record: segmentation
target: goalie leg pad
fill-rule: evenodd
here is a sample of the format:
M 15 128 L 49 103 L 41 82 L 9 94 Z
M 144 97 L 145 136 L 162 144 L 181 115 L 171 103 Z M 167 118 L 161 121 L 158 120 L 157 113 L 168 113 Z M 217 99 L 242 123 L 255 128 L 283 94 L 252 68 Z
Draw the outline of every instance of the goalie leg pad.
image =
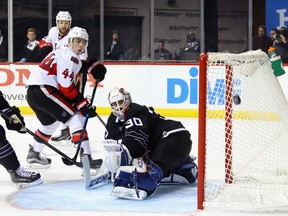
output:
M 105 160 L 105 166 L 111 173 L 111 180 L 114 180 L 114 178 L 118 169 L 120 166 L 124 166 L 131 165 L 132 159 L 132 157 L 131 157 L 128 149 L 123 145 L 116 142 L 118 141 L 112 140 L 105 140 L 102 146 L 104 147 L 105 151 L 105 157 L 104 162 Z
M 163 173 L 159 166 L 151 161 L 149 161 L 147 165 L 145 164 L 146 169 L 143 169 L 143 167 L 129 166 L 122 166 L 118 169 L 111 194 L 113 196 L 121 198 L 129 199 L 142 200 L 149 196 L 153 195 L 159 184 L 159 183 L 163 177 Z

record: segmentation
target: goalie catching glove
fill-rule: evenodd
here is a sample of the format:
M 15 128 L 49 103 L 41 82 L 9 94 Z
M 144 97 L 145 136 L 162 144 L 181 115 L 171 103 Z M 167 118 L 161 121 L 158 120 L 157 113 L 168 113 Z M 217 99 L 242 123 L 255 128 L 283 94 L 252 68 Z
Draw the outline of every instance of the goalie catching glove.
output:
M 97 60 L 95 59 L 91 59 L 93 60 L 90 60 L 87 66 L 88 66 L 87 72 L 89 73 L 87 74 L 92 74 L 93 78 L 99 82 L 102 82 L 100 81 L 104 80 L 106 72 L 107 72 L 106 67 L 101 63 Z
M 83 116 L 86 116 L 88 113 L 88 117 L 91 118 L 97 116 L 96 109 L 96 107 L 91 105 L 87 99 L 88 98 L 86 98 L 82 100 L 76 105 L 76 109 L 81 112 Z
M 26 133 L 26 131 L 24 119 L 20 112 L 19 108 L 18 108 L 14 106 L 3 110 L 3 112 L 7 114 L 10 118 L 11 119 L 7 119 L 7 118 L 2 116 L 5 121 L 7 129 L 12 130 L 18 131 L 20 133 Z

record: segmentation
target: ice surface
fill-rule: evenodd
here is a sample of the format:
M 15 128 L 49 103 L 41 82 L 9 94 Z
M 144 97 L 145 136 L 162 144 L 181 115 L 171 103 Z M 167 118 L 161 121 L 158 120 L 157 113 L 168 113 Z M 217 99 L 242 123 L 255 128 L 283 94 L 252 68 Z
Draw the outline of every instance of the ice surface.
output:
M 81 175 L 82 170 L 75 166 L 66 166 L 62 161 L 59 155 L 45 146 L 44 153 L 52 159 L 52 165 L 50 169 L 38 170 L 41 174 L 44 181 L 42 185 L 25 189 L 19 190 L 11 183 L 10 177 L 4 168 L 0 165 L 0 203 L 1 215 L 36 216 L 44 216 L 48 215 L 59 216 L 85 215 L 86 216 L 95 215 L 102 216 L 117 216 L 121 215 L 130 216 L 134 215 L 141 216 L 155 215 L 160 216 L 259 216 L 264 214 L 256 213 L 217 211 L 197 211 L 197 185 L 183 186 L 160 185 L 154 196 L 143 201 L 135 201 L 118 199 L 109 195 L 111 190 L 112 183 L 105 183 L 92 190 L 86 190 L 84 186 L 84 179 Z M 25 159 L 27 155 L 29 141 L 33 138 L 28 134 L 20 134 L 16 132 L 6 130 L 8 138 L 15 150 L 22 165 L 26 166 Z M 94 157 L 98 157 L 98 149 L 104 134 L 104 127 L 97 118 L 89 119 L 88 126 L 88 130 Z M 197 155 L 198 134 L 197 123 L 197 119 L 183 118 L 177 118 L 188 128 L 191 133 L 193 142 L 193 146 L 191 154 Z M 25 115 L 25 120 L 28 128 L 34 131 L 38 125 L 37 119 L 32 115 Z M 60 146 L 55 146 L 65 153 L 73 157 L 76 149 L 72 146 L 67 144 Z M 269 213 L 268 215 L 287 216 L 288 213 L 278 213 L 273 214 Z M 0 123 L 5 124 L 1 118 Z M 107 117 L 101 117 L 106 121 Z
M 0 197 L 1 215 L 7 215 L 10 213 L 16 215 L 27 215 L 31 216 L 56 215 L 62 216 L 67 215 L 78 215 L 81 213 L 86 215 L 136 215 L 166 215 L 191 215 L 195 212 L 197 203 L 197 184 L 191 185 L 174 186 L 170 185 L 161 185 L 153 196 L 143 201 L 139 201 L 123 200 L 110 196 L 112 184 L 108 182 L 100 185 L 96 188 L 91 190 L 86 190 L 84 186 L 84 179 L 81 175 L 82 170 L 75 166 L 66 166 L 62 161 L 60 156 L 52 150 L 45 146 L 44 153 L 52 159 L 52 166 L 48 169 L 38 169 L 42 176 L 44 183 L 38 186 L 19 190 L 11 183 L 9 175 L 1 165 L 0 170 Z M 26 166 L 25 160 L 27 155 L 29 142 L 33 138 L 28 134 L 20 134 L 16 132 L 6 130 L 8 139 L 14 148 L 22 165 Z M 98 149 L 104 134 L 104 127 L 97 118 L 89 119 L 88 126 L 88 130 L 94 157 L 98 157 Z M 38 122 L 34 115 L 25 115 L 26 127 L 33 131 L 37 128 Z M 195 120 L 184 118 L 180 119 L 189 130 L 193 131 L 193 136 L 197 134 L 197 125 Z M 54 145 L 70 157 L 74 157 L 75 148 L 71 145 Z M 195 146 L 197 142 L 196 138 L 192 138 Z M 196 155 L 198 153 L 196 148 L 192 150 Z M 101 117 L 106 121 L 107 117 Z M 0 124 L 5 124 L 2 120 Z

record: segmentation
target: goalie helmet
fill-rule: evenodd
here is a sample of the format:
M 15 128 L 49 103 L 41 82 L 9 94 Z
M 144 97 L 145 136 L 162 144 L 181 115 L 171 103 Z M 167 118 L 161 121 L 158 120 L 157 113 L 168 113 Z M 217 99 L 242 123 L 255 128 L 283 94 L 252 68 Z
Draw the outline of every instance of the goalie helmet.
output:
M 86 47 L 88 46 L 88 42 L 89 38 L 87 31 L 83 28 L 77 27 L 78 26 L 74 27 L 69 31 L 69 32 L 67 36 L 68 40 L 68 42 L 72 41 L 74 37 L 75 38 L 80 38 L 86 41 L 87 41 L 86 46 Z
M 69 12 L 67 11 L 59 11 L 57 15 L 56 16 L 56 26 L 58 22 L 58 21 L 62 20 L 71 22 L 70 23 L 70 27 L 71 26 L 72 20 L 72 18 Z
M 131 96 L 129 92 L 127 92 L 124 88 L 120 88 L 116 87 L 109 92 L 108 99 L 110 105 L 113 113 L 116 117 L 117 116 L 120 121 L 124 121 L 125 117 L 125 113 L 129 107 L 132 102 Z

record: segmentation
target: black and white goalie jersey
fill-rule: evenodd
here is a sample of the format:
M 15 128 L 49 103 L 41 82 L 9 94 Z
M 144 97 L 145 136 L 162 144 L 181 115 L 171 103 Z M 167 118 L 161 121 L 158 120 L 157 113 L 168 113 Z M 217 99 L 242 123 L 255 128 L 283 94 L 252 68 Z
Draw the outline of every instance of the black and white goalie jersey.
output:
M 140 157 L 149 149 L 153 150 L 157 142 L 173 133 L 181 131 L 187 131 L 181 122 L 173 120 L 167 119 L 156 112 L 152 107 L 148 107 L 140 105 L 132 102 L 125 114 L 125 119 L 123 122 L 119 121 L 117 117 L 112 113 L 110 115 L 107 122 L 106 129 L 105 139 L 112 139 L 117 140 L 121 142 L 130 150 L 130 153 L 133 158 Z

